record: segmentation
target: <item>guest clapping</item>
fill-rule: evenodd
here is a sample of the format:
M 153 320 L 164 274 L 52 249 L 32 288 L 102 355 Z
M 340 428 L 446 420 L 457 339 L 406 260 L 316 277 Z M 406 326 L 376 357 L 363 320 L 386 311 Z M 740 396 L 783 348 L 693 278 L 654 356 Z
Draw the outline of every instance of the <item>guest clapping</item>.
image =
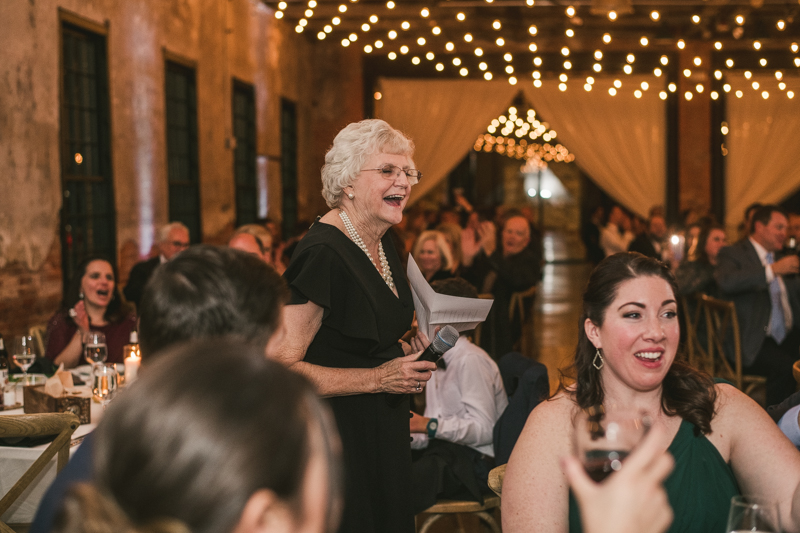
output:
M 331 210 L 317 221 L 298 244 L 285 275 L 293 296 L 285 311 L 288 334 L 279 356 L 286 365 L 311 379 L 321 395 L 329 396 L 341 436 L 346 475 L 345 508 L 340 531 L 351 533 L 405 533 L 415 531 L 409 496 L 411 465 L 408 398 L 396 396 L 422 391 L 436 365 L 418 359 L 409 346 L 398 341 L 411 326 L 414 306 L 400 259 L 386 230 L 401 221 L 411 188 L 421 177 L 421 172 L 413 167 L 413 142 L 382 120 L 367 120 L 347 126 L 338 134 L 326 156 L 322 174 L 323 195 Z
M 680 335 L 675 281 L 666 265 L 633 252 L 607 257 L 591 274 L 583 300 L 583 313 L 575 359 L 576 385 L 563 388 L 551 401 L 541 403 L 530 416 L 508 465 L 503 488 L 503 530 L 508 533 L 535 531 L 542 533 L 580 531 L 578 509 L 568 489 L 559 459 L 572 448 L 574 433 L 572 421 L 579 410 L 602 404 L 607 413 L 622 408 L 641 410 L 662 430 L 659 450 L 669 450 L 675 460 L 675 469 L 664 485 L 674 511 L 673 531 L 704 532 L 724 530 L 732 496 L 753 493 L 779 504 L 781 521 L 787 532 L 800 532 L 800 455 L 761 407 L 731 385 L 715 383 L 677 358 Z
M 81 364 L 83 353 L 83 335 L 90 331 L 97 331 L 105 334 L 108 351 L 108 362 L 122 363 L 123 359 L 123 346 L 128 343 L 130 333 L 136 326 L 136 319 L 128 307 L 123 304 L 116 283 L 116 274 L 110 262 L 100 257 L 90 257 L 79 264 L 73 277 L 66 290 L 61 308 L 48 322 L 47 335 L 48 340 L 45 355 L 57 365 L 63 363 L 67 369 Z
M 453 274 L 451 269 L 452 263 L 452 256 L 450 248 L 444 236 L 441 232 L 433 230 L 429 230 L 422 233 L 417 240 L 412 253 L 415 260 L 426 280 L 430 283 L 440 280 L 452 278 Z

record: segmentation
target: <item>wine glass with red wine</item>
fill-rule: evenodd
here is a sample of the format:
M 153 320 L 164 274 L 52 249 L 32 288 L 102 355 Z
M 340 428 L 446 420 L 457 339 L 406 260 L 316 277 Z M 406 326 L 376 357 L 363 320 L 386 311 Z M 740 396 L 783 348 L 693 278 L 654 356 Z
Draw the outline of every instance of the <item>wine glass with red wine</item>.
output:
M 650 419 L 640 411 L 623 409 L 608 411 L 602 406 L 594 406 L 579 412 L 574 421 L 574 442 L 576 455 L 582 462 L 589 476 L 597 482 L 601 482 L 612 473 L 621 469 L 625 458 L 643 438 L 650 426 Z

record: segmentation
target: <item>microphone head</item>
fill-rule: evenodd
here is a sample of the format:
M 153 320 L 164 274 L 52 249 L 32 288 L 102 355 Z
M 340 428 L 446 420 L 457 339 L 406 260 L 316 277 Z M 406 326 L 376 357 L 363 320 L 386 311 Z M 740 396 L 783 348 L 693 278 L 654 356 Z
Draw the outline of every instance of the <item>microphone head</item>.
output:
M 438 353 L 444 353 L 454 346 L 459 337 L 459 333 L 454 327 L 447 325 L 436 334 L 431 344 L 432 348 Z

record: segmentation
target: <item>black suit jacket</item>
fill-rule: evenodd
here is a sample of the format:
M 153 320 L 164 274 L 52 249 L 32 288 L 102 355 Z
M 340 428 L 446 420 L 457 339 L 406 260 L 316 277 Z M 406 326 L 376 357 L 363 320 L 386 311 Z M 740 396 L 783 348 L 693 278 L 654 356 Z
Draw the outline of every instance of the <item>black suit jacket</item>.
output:
M 161 264 L 160 255 L 145 261 L 135 264 L 130 273 L 128 281 L 123 292 L 127 301 L 135 304 L 138 310 L 145 287 L 156 268 Z
M 742 358 L 743 365 L 747 367 L 753 364 L 767 335 L 771 309 L 771 302 L 765 269 L 761 262 L 755 249 L 749 239 L 745 238 L 730 246 L 723 248 L 719 253 L 714 276 L 720 289 L 720 297 L 734 302 L 740 329 Z M 784 280 L 792 310 L 794 325 L 800 318 L 800 287 L 796 279 L 784 278 Z

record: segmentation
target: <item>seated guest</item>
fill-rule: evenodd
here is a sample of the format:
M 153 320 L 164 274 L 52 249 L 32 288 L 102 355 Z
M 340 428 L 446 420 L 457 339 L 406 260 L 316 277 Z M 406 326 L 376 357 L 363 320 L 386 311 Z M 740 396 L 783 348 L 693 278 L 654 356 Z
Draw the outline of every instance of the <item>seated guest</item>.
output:
M 692 260 L 683 260 L 676 271 L 675 275 L 680 295 L 700 293 L 718 297 L 719 291 L 714 278 L 714 271 L 717 264 L 717 258 L 720 250 L 727 245 L 726 235 L 723 227 L 717 223 L 703 228 L 699 235 L 695 249 L 690 251 L 689 255 L 696 258 Z
M 257 224 L 248 224 L 237 228 L 228 243 L 229 247 L 252 253 L 256 255 L 269 264 L 274 264 L 273 255 L 272 236 L 266 228 Z
M 254 345 L 263 353 L 272 354 L 285 334 L 281 318 L 282 308 L 288 297 L 288 289 L 276 272 L 262 261 L 247 253 L 222 247 L 199 245 L 186 251 L 156 271 L 143 296 L 139 329 L 143 374 L 149 366 L 152 356 L 167 347 L 190 340 L 226 336 L 231 336 Z M 52 530 L 54 512 L 60 505 L 66 490 L 76 482 L 91 479 L 92 439 L 91 433 L 83 442 L 45 495 L 36 514 L 30 533 L 46 533 Z
M 503 532 L 581 532 L 579 510 L 569 490 L 560 460 L 573 448 L 575 430 L 572 422 L 580 411 L 601 405 L 609 413 L 620 407 L 636 409 L 649 417 L 660 434 L 657 449 L 669 451 L 675 458 L 675 468 L 664 484 L 674 515 L 673 532 L 724 532 L 732 496 L 756 494 L 778 504 L 785 532 L 800 532 L 800 455 L 761 407 L 733 386 L 715 381 L 690 367 L 679 357 L 680 331 L 674 278 L 665 264 L 632 252 L 608 257 L 592 272 L 585 292 L 573 373 L 575 384 L 563 386 L 553 398 L 538 405 L 531 414 L 510 459 L 503 484 L 502 507 Z M 605 483 L 611 482 L 618 473 L 612 473 Z
M 452 278 L 453 274 L 451 270 L 452 264 L 452 256 L 450 248 L 444 236 L 441 232 L 433 230 L 428 230 L 421 233 L 414 247 L 412 254 L 415 260 L 426 280 L 430 283 L 440 280 Z
M 494 425 L 509 403 L 497 365 L 486 352 L 472 344 L 466 332 L 461 334 L 454 347 L 443 354 L 441 368 L 434 373 L 425 390 L 426 405 L 424 417 L 412 412 L 410 423 L 412 442 L 412 499 L 416 515 L 435 503 L 438 498 L 482 500 L 482 493 L 489 493 L 487 482 L 489 471 L 495 466 L 492 441 Z M 432 287 L 437 293 L 468 298 L 477 298 L 477 291 L 463 277 L 433 282 Z
M 130 273 L 127 283 L 123 292 L 128 302 L 135 304 L 138 309 L 146 284 L 158 266 L 172 259 L 175 255 L 189 247 L 190 241 L 189 230 L 185 225 L 179 222 L 173 222 L 160 228 L 158 232 L 158 241 L 159 255 L 150 259 L 135 264 Z
M 787 253 L 798 253 L 800 250 L 800 214 L 792 212 L 788 214 L 787 243 L 786 241 L 784 252 Z
M 767 405 L 778 403 L 795 391 L 796 384 L 792 374 L 792 366 L 797 357 L 800 340 L 800 328 L 796 327 L 800 318 L 800 280 L 786 275 L 800 273 L 800 261 L 795 254 L 778 259 L 775 254 L 783 249 L 788 219 L 778 206 L 764 205 L 754 213 L 750 237 L 720 250 L 715 276 L 723 298 L 734 302 L 740 329 L 742 362 L 744 373 L 767 376 Z
M 666 251 L 666 245 L 665 240 L 667 233 L 667 226 L 664 218 L 659 215 L 654 215 L 648 220 L 646 230 L 633 240 L 628 247 L 628 251 L 638 252 L 646 256 L 661 260 L 665 259 L 664 251 Z
M 450 223 L 441 223 L 436 229 L 443 234 L 446 241 L 449 246 L 452 258 L 452 262 L 450 270 L 454 276 L 460 276 L 462 269 L 462 235 L 463 229 L 458 225 Z
M 335 524 L 339 493 L 336 434 L 331 417 L 304 378 L 265 358 L 262 348 L 229 339 L 189 343 L 168 351 L 150 365 L 135 385 L 118 397 L 111 405 L 94 438 L 94 477 L 91 483 L 79 484 L 68 493 L 54 530 L 59 533 L 94 533 L 99 531 L 222 532 L 251 533 L 269 532 L 322 533 Z
M 474 238 L 464 241 L 464 277 L 478 289 L 480 293 L 491 293 L 494 298 L 494 303 L 482 330 L 481 345 L 495 360 L 511 351 L 521 335 L 521 325 L 518 314 L 513 321 L 508 313 L 512 297 L 515 292 L 525 291 L 536 285 L 541 277 L 541 249 L 529 246 L 531 239 L 531 229 L 527 219 L 517 215 L 507 219 L 503 226 L 501 248 L 496 250 L 494 239 L 486 237 L 486 232 L 477 244 Z M 470 234 L 465 231 L 465 237 Z
M 627 251 L 629 245 L 635 237 L 631 230 L 631 222 L 630 218 L 619 206 L 614 205 L 609 213 L 607 224 L 602 230 L 600 236 L 600 245 L 607 257 L 616 253 Z
M 66 290 L 61 308 L 48 322 L 47 331 L 47 343 L 45 356 L 57 365 L 64 364 L 66 368 L 71 368 L 83 363 L 83 336 L 91 330 L 105 334 L 108 353 L 107 362 L 123 363 L 123 346 L 129 342 L 130 333 L 136 326 L 136 318 L 127 306 L 123 304 L 116 285 L 116 274 L 110 262 L 103 258 L 95 256 L 86 259 L 77 266 L 76 271 Z

